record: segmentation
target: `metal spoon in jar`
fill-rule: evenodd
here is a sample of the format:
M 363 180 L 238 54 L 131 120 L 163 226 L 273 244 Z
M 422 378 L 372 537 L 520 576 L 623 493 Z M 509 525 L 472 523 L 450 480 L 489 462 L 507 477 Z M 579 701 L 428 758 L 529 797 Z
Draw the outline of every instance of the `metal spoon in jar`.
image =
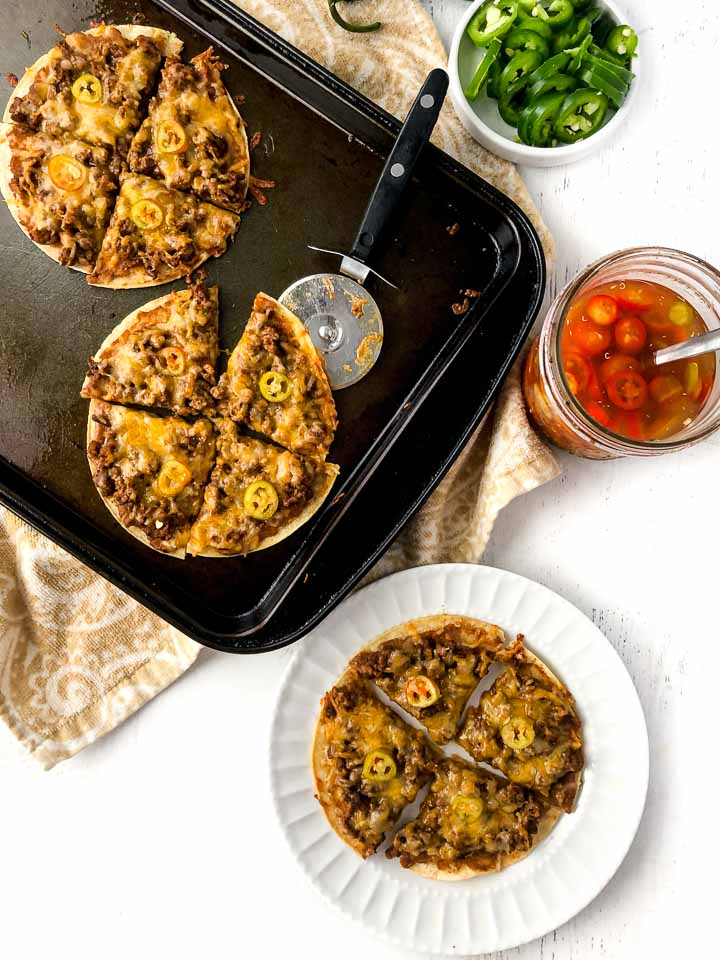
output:
M 677 344 L 662 348 L 652 354 L 653 365 L 658 365 L 687 359 L 702 354 L 720 350 L 720 328 L 688 339 Z

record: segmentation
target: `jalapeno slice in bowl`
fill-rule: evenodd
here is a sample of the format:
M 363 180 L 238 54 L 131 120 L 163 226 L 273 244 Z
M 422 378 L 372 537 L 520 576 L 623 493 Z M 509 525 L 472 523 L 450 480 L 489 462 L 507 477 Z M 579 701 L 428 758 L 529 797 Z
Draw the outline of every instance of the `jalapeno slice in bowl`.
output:
M 564 143 L 573 144 L 591 135 L 602 125 L 608 109 L 608 98 L 602 93 L 586 88 L 582 88 L 568 94 L 561 106 L 555 121 L 554 131 L 556 138 Z
M 377 782 L 379 783 L 391 781 L 397 774 L 397 769 L 396 764 L 390 752 L 381 749 L 377 749 L 369 752 L 365 757 L 363 765 L 363 777 L 370 782 Z
M 518 3 L 514 0 L 493 0 L 480 8 L 467 26 L 467 34 L 476 46 L 488 46 L 493 39 L 502 37 L 508 31 L 518 16 Z
M 522 110 L 518 125 L 518 132 L 522 141 L 532 146 L 539 147 L 550 147 L 554 137 L 554 128 L 555 120 L 566 95 L 563 92 L 546 94 L 531 101 L 529 105 Z

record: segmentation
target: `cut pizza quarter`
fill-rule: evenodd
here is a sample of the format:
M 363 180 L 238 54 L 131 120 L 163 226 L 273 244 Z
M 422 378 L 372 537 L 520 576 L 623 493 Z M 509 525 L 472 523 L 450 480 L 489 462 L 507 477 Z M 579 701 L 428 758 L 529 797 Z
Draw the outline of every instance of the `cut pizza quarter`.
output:
M 503 671 L 488 690 L 483 693 L 477 707 L 469 710 L 457 741 L 476 760 L 485 762 L 499 770 L 515 783 L 529 786 L 547 796 L 552 804 L 569 813 L 573 809 L 581 782 L 583 765 L 582 726 L 573 697 L 563 683 L 534 655 L 524 646 L 520 637 L 512 655 L 507 661 Z
M 337 426 L 336 408 L 322 360 L 301 320 L 268 295 L 260 292 L 255 299 L 251 316 L 214 393 L 220 410 L 224 416 L 248 425 L 251 429 L 304 456 L 322 459 L 326 457 Z
M 119 195 L 93 272 L 87 282 L 97 286 L 116 288 L 132 288 L 159 285 L 188 275 L 209 257 L 223 254 L 239 223 L 239 217 L 235 214 L 199 200 L 188 194 L 169 189 L 162 183 L 137 174 L 127 174 L 122 180 Z
M 113 26 L 102 24 L 87 31 L 65 34 L 53 49 L 28 68 L 16 87 L 5 111 L 4 120 L 23 124 L 34 130 L 57 136 L 69 135 L 95 145 L 115 147 L 121 156 L 126 155 L 133 136 L 142 121 L 146 100 L 152 90 L 163 56 L 180 54 L 182 43 L 174 34 L 157 28 L 134 25 Z
M 192 192 L 203 199 L 238 212 L 244 209 L 250 174 L 250 157 L 245 125 L 222 82 L 221 76 L 224 66 L 210 48 L 186 64 L 176 57 L 168 57 L 163 69 L 157 94 L 151 102 L 148 115 L 133 141 L 128 159 L 132 171 L 162 180 L 171 188 Z
M 89 362 L 89 370 L 81 391 L 83 397 L 169 409 L 180 415 L 195 415 L 212 409 L 214 402 L 210 392 L 215 383 L 215 371 L 218 354 L 218 287 L 207 287 L 201 278 L 184 290 L 174 291 L 135 310 L 110 333 L 95 356 Z
M 0 189 L 10 212 L 25 234 L 42 250 L 57 262 L 87 273 L 93 268 L 99 252 L 105 230 L 109 222 L 117 190 L 116 162 L 109 148 L 93 146 L 69 137 L 55 138 L 15 124 L 3 124 L 0 130 Z
M 395 834 L 386 853 L 387 858 L 399 858 L 401 865 L 429 878 L 448 881 L 468 879 L 483 873 L 499 871 L 525 857 L 550 831 L 561 814 L 533 791 L 453 756 L 439 763 L 429 791 L 416 817 Z
M 492 663 L 504 654 L 505 640 L 504 632 L 497 626 L 467 617 L 451 615 L 437 615 L 417 619 L 394 628 L 381 635 L 353 658 L 351 665 L 364 677 L 375 682 L 384 693 L 425 726 L 431 738 L 438 744 L 446 744 L 455 737 L 467 702 L 480 681 L 487 673 Z
M 333 829 L 340 838 L 364 858 L 374 853 L 398 820 L 405 806 L 413 801 L 421 788 L 430 778 L 437 758 L 434 748 L 421 731 L 414 728 L 377 699 L 370 685 L 350 669 L 323 698 L 313 746 L 313 766 L 318 798 Z
M 301 457 L 289 451 L 253 438 L 240 435 L 236 423 L 227 419 L 215 421 L 218 432 L 216 462 L 204 494 L 202 509 L 192 530 L 187 552 L 193 555 L 212 556 L 242 555 L 272 546 L 288 536 L 308 521 L 324 502 L 339 472 L 336 465 Z
M 87 452 L 94 483 L 105 504 L 113 515 L 130 534 L 160 552 L 183 557 L 192 524 L 200 508 L 203 490 L 213 463 L 215 444 L 213 424 L 202 418 L 191 423 L 174 416 L 162 417 L 93 399 L 89 411 Z

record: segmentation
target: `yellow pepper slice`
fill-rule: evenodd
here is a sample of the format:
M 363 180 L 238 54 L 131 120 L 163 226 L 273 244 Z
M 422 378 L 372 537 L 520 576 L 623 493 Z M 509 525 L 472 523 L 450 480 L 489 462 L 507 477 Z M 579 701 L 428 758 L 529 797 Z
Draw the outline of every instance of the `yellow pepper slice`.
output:
M 164 222 L 164 214 L 160 205 L 149 199 L 139 199 L 132 207 L 130 212 L 131 218 L 138 227 L 143 230 L 157 229 Z
M 103 90 L 101 81 L 95 76 L 89 73 L 79 76 L 72 85 L 71 90 L 73 97 L 82 103 L 89 104 L 99 103 L 103 97 Z
M 532 744 L 535 738 L 535 731 L 533 726 L 529 721 L 522 717 L 514 717 L 504 724 L 500 731 L 503 742 L 509 747 L 514 750 L 523 750 Z
M 476 822 L 482 815 L 484 808 L 484 804 L 481 798 L 472 796 L 460 795 L 453 797 L 451 805 L 453 815 L 461 824 L 466 825 Z
M 688 397 L 692 400 L 697 400 L 702 392 L 702 383 L 699 370 L 699 364 L 696 362 L 688 362 L 685 372 L 685 391 Z
M 175 346 L 171 346 L 159 350 L 159 356 L 164 362 L 165 369 L 173 376 L 180 376 L 185 370 L 187 365 L 186 360 L 186 354 L 182 348 Z
M 287 399 L 290 395 L 293 389 L 291 380 L 282 372 L 270 370 L 266 372 L 260 377 L 259 384 L 260 393 L 267 400 L 271 402 L 278 403 Z
M 278 509 L 279 499 L 276 489 L 267 481 L 262 480 L 251 483 L 246 489 L 243 500 L 245 511 L 253 518 L 264 520 L 270 519 Z
M 690 305 L 683 301 L 678 300 L 671 305 L 668 312 L 668 316 L 672 324 L 679 326 L 686 326 L 692 322 L 694 313 Z
M 185 131 L 178 121 L 170 119 L 161 122 L 157 130 L 156 137 L 156 142 L 157 148 L 160 153 L 171 154 L 185 152 L 188 148 L 187 136 Z
M 440 691 L 436 684 L 429 678 L 423 675 L 417 675 L 409 680 L 406 685 L 405 691 L 407 700 L 411 706 L 421 709 L 429 706 L 437 702 L 440 697 Z
M 394 760 L 391 754 L 384 750 L 378 749 L 369 752 L 365 758 L 363 766 L 363 777 L 370 782 L 386 782 L 393 779 L 397 773 L 397 768 Z
M 81 188 L 87 180 L 87 168 L 81 163 L 69 155 L 58 154 L 50 158 L 48 165 L 48 173 L 55 186 L 66 192 L 72 192 Z
M 169 460 L 163 464 L 158 477 L 157 484 L 159 492 L 164 496 L 174 496 L 181 492 L 188 484 L 192 479 L 192 474 L 189 468 L 177 460 Z

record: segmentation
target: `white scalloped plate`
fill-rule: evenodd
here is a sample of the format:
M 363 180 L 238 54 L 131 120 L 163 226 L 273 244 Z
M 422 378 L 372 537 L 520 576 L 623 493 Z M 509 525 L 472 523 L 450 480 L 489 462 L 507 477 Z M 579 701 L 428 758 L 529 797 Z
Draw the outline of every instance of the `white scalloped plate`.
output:
M 507 571 L 469 564 L 423 566 L 387 577 L 348 598 L 303 643 L 291 663 L 279 693 L 272 726 L 270 753 L 272 793 L 281 827 L 298 862 L 316 887 L 335 905 L 376 934 L 398 946 L 424 953 L 462 955 L 508 949 L 546 934 L 570 919 L 597 895 L 618 869 L 635 835 L 645 803 L 649 767 L 647 732 L 639 700 L 623 663 L 600 631 L 575 607 L 546 588 Z M 548 663 L 573 692 L 583 719 L 586 750 L 584 785 L 575 812 L 562 817 L 550 835 L 525 859 L 501 872 L 451 884 L 425 879 L 378 854 L 365 862 L 335 836 L 316 799 L 311 767 L 311 745 L 321 697 L 343 671 L 349 658 L 374 637 L 405 620 L 442 612 L 469 615 L 498 624 L 510 634 L 524 633 L 528 647 Z

